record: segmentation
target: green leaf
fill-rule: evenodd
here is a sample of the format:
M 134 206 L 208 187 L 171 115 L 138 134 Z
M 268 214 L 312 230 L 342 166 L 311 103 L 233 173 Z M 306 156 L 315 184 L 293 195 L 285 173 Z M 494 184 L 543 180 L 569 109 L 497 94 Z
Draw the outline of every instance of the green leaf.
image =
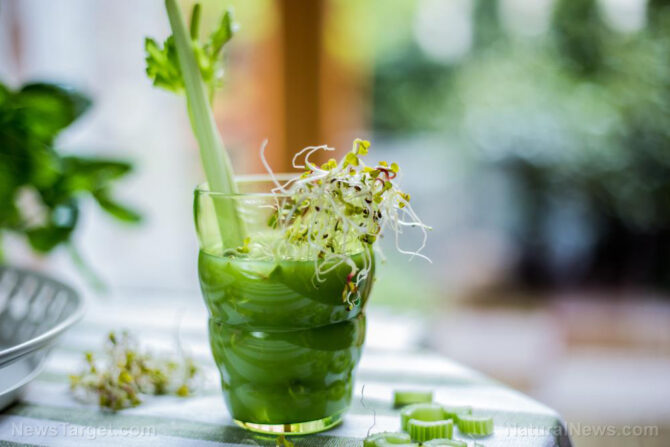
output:
M 67 87 L 54 84 L 40 83 L 26 84 L 15 95 L 14 101 L 18 124 L 35 137 L 47 144 L 51 143 L 57 134 L 81 116 L 91 105 L 90 98 Z
M 221 52 L 225 44 L 230 41 L 234 34 L 235 29 L 232 12 L 233 11 L 227 10 L 223 15 L 220 21 L 218 28 L 214 30 L 210 36 L 209 41 L 206 47 L 208 51 L 207 52 L 212 60 L 213 61 L 219 58 Z
M 78 222 L 80 197 L 90 194 L 108 212 L 119 219 L 135 222 L 140 219 L 137 213 L 111 200 L 109 192 L 114 181 L 126 175 L 132 168 L 128 162 L 116 160 L 70 156 L 62 157 L 53 146 L 57 134 L 80 117 L 90 107 L 91 101 L 84 95 L 61 85 L 42 83 L 27 84 L 15 92 L 0 83 L 0 233 L 6 230 L 24 235 L 33 250 L 45 254 L 62 244 L 69 242 Z M 23 192 L 31 192 L 37 199 L 38 214 L 17 204 L 18 199 Z M 81 259 L 75 257 L 81 266 Z
M 0 83 L 0 108 L 4 107 L 4 103 L 8 100 L 11 95 L 11 91 L 1 82 Z
M 83 193 L 90 193 L 109 188 L 113 181 L 124 176 L 131 171 L 132 167 L 128 162 L 115 160 L 70 156 L 55 160 L 58 164 L 58 175 L 54 182 L 45 185 L 33 182 L 33 186 L 37 188 L 46 206 L 52 207 L 66 202 Z
M 183 82 L 179 68 L 174 44 L 174 40 L 171 35 L 165 42 L 162 49 L 154 39 L 148 38 L 145 39 L 146 65 L 146 73 L 153 81 L 154 86 L 178 93 L 183 92 L 184 89 Z
M 119 220 L 131 223 L 137 223 L 141 221 L 141 215 L 137 212 L 120 204 L 109 197 L 108 191 L 104 190 L 95 192 L 93 196 L 102 209 Z
M 211 100 L 215 90 L 220 84 L 223 71 L 223 61 L 222 52 L 225 45 L 232 38 L 235 28 L 231 11 L 227 11 L 223 14 L 218 26 L 210 35 L 204 45 L 198 38 L 200 15 L 200 4 L 195 4 L 191 16 L 190 31 L 187 35 L 202 78 L 207 88 L 208 96 Z M 185 87 L 182 69 L 179 63 L 174 38 L 174 34 L 166 39 L 162 47 L 153 39 L 145 38 L 146 66 L 146 71 L 154 86 L 178 93 L 185 92 Z
M 63 163 L 64 182 L 68 191 L 89 191 L 93 192 L 107 187 L 110 182 L 126 175 L 132 170 L 132 165 L 128 162 L 117 160 L 69 156 L 62 159 Z
M 42 253 L 46 253 L 50 251 L 60 244 L 68 241 L 75 227 L 78 220 L 79 211 L 78 206 L 74 200 L 69 203 L 57 206 L 53 208 L 49 214 L 49 219 L 47 224 L 43 226 L 26 230 L 25 233 L 32 248 L 37 251 Z
M 53 186 L 58 180 L 62 176 L 61 161 L 58 156 L 51 148 L 37 144 L 31 149 L 26 152 L 29 159 L 29 168 L 28 172 L 30 176 L 27 181 L 33 186 L 39 189 L 49 188 Z
M 190 35 L 192 40 L 198 40 L 199 34 L 199 29 L 201 13 L 201 5 L 197 2 L 193 7 L 190 24 Z
M 31 246 L 34 250 L 40 253 L 47 253 L 54 249 L 58 245 L 67 241 L 72 232 L 73 231 L 51 226 L 46 227 L 42 227 L 26 231 L 26 235 Z

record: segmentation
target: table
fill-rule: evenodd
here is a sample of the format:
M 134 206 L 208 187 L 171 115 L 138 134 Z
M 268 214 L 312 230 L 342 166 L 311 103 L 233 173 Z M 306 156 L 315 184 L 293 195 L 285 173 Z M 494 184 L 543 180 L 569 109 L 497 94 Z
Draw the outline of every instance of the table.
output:
M 206 446 L 275 445 L 274 439 L 258 437 L 237 427 L 232 423 L 221 397 L 217 373 L 209 352 L 206 335 L 206 314 L 199 296 L 193 293 L 178 294 L 134 291 L 111 297 L 89 299 L 88 313 L 84 320 L 66 334 L 52 352 L 44 371 L 28 388 L 22 400 L 0 414 L 0 445 L 113 445 Z M 369 314 L 368 341 L 358 369 L 355 398 L 343 424 L 328 432 L 293 439 L 296 446 L 360 446 L 367 433 L 399 430 L 399 413 L 391 408 L 393 389 L 432 389 L 436 401 L 451 405 L 471 405 L 477 413 L 494 416 L 495 435 L 476 441 L 483 446 L 552 446 L 569 447 L 571 443 L 562 420 L 553 410 L 470 369 L 417 346 L 410 325 L 372 308 Z M 68 375 L 79 371 L 83 364 L 83 350 L 100 350 L 107 331 L 126 328 L 137 334 L 143 345 L 152 350 L 173 350 L 177 336 L 184 348 L 197 359 L 204 371 L 204 382 L 197 395 L 186 398 L 171 396 L 150 397 L 140 406 L 115 413 L 104 412 L 74 399 L 69 392 Z

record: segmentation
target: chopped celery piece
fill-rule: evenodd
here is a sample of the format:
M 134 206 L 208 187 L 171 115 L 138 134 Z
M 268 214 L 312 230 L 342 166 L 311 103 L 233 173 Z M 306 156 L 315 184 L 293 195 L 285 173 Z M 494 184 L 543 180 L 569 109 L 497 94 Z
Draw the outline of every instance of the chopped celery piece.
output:
M 408 423 L 410 419 L 414 419 L 422 421 L 438 421 L 447 419 L 441 405 L 434 403 L 424 403 L 422 404 L 415 404 L 407 406 L 401 411 L 401 426 L 404 431 L 408 431 Z
M 433 395 L 432 391 L 394 391 L 394 408 L 398 408 L 413 404 L 422 403 L 430 403 L 433 399 Z
M 492 434 L 494 430 L 494 426 L 493 419 L 490 417 L 475 416 L 466 414 L 462 414 L 458 416 L 457 423 L 459 430 L 464 434 L 475 436 L 487 436 Z
M 457 420 L 459 415 L 464 414 L 472 414 L 472 408 L 469 406 L 443 406 L 443 409 L 447 418 Z
M 418 445 L 411 443 L 411 437 L 407 433 L 397 432 L 383 432 L 368 436 L 364 441 L 363 446 L 366 447 L 382 447 L 388 445 L 399 446 L 397 445 L 411 446 Z
M 408 422 L 408 432 L 413 441 L 423 442 L 439 438 L 451 438 L 453 435 L 453 423 L 452 419 L 432 421 L 425 421 L 414 419 L 410 419 Z
M 420 443 L 411 442 L 411 441 L 400 443 L 394 443 L 383 439 L 376 442 L 375 446 L 378 447 L 420 447 Z
M 467 443 L 465 441 L 449 439 L 445 438 L 441 438 L 437 439 L 433 439 L 421 444 L 425 447 L 436 447 L 440 446 L 457 447 L 467 447 Z

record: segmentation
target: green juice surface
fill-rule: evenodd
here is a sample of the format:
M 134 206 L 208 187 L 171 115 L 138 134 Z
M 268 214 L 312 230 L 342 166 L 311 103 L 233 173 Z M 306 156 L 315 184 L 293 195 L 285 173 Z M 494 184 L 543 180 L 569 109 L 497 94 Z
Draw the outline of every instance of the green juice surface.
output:
M 372 284 L 373 272 L 361 287 L 361 303 L 349 311 L 341 299 L 350 267 L 344 265 L 322 276 L 322 283 L 314 279 L 315 265 L 313 261 L 276 261 L 217 256 L 201 251 L 199 257 L 199 276 L 204 298 L 210 314 L 209 331 L 213 355 L 220 372 L 224 396 L 234 419 L 254 424 L 287 424 L 317 420 L 341 413 L 349 407 L 353 386 L 353 372 L 361 354 L 365 333 L 365 317 L 363 311 Z M 362 256 L 353 256 L 354 261 L 362 267 Z

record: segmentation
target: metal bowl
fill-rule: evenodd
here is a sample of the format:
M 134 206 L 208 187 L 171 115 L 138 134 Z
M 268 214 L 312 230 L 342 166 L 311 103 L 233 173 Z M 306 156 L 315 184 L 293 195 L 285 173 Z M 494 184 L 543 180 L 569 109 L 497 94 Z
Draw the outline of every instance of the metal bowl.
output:
M 6 406 L 39 371 L 44 363 L 49 348 L 56 338 L 83 316 L 84 309 L 82 297 L 70 287 L 58 281 L 38 273 L 13 267 L 0 266 L 0 408 Z
M 19 358 L 10 364 L 0 369 L 0 410 L 8 406 L 20 397 L 26 385 L 35 378 L 42 372 L 48 352 L 48 348 L 39 350 Z

